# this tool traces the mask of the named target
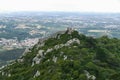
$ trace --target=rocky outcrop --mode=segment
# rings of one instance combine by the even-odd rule
[[[34,76],[34,78],[40,76],[40,72],[38,71],[37,70]]]
[[[39,50],[37,55],[36,53],[36,55],[33,59],[32,61],[32,65],[30,66],[34,66],[36,64],[40,64],[40,61],[44,58],[44,54],[45,55],[48,53],[54,51],[52,50],[57,50],[65,46],[69,46],[74,43],[80,44],[80,40],[76,38],[74,38],[69,40],[64,44],[60,44],[56,45],[52,48],[48,48],[46,51],[42,50]],[[53,60],[56,64],[57,59],[58,58],[54,56],[53,59]],[[66,58],[68,57],[64,55],[64,60],[68,59]],[[61,55],[61,54],[60,53],[60,55]]]
[[[87,70],[84,70],[84,72],[87,78],[87,80],[96,80],[96,77],[95,76],[90,74]]]

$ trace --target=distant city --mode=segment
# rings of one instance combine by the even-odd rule
[[[59,12],[61,13],[56,12],[21,12],[19,13],[15,12],[17,13],[5,14],[0,16],[0,48],[5,49],[21,48],[27,46],[25,47],[31,46],[35,44],[34,42],[37,42],[38,38],[46,37],[58,31],[64,30],[68,27],[71,27],[77,30],[81,33],[85,34],[89,36],[98,37],[105,35],[106,35],[110,37],[120,38],[120,15],[118,14],[100,14],[94,13],[96,14],[84,13],[85,14],[79,13],[71,13]],[[34,15],[32,14],[34,13]]]
[[[39,38],[42,38],[47,37],[54,33],[58,31],[62,31],[69,27],[73,28],[78,31],[82,34],[84,34],[88,36],[99,37],[104,36],[104,35],[112,38],[120,38],[120,14],[108,14],[90,13],[80,13],[58,12],[14,12],[16,13],[2,14],[0,16],[0,53],[4,51],[7,51],[17,49],[24,49],[28,47],[30,47],[36,44],[37,43]]]

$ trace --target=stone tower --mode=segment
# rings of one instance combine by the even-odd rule
[[[70,34],[74,31],[73,28],[69,27],[67,29],[67,33]]]

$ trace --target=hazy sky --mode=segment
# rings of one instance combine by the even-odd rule
[[[120,12],[120,0],[0,0],[0,12],[11,11],[73,11],[88,12]]]

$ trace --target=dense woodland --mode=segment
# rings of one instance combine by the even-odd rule
[[[54,38],[50,38],[44,41],[44,46],[38,47],[41,43],[40,42],[33,47],[30,51],[26,52],[26,55],[23,55],[20,59],[15,61],[11,63],[11,65],[6,66],[0,70],[0,80],[120,80],[120,40],[116,38],[109,38],[106,36],[105,36],[98,38],[88,37],[82,34],[80,34],[76,31],[74,31],[70,34],[69,35],[67,31],[63,34],[59,34],[55,37]],[[80,44],[76,43],[73,43],[68,46],[64,46],[60,48],[56,49],[53,49],[55,45],[65,44],[68,41],[75,38],[79,40],[80,42]],[[40,60],[39,64],[35,64],[32,66],[33,61],[34,57],[38,54],[39,50],[43,50],[44,56],[42,53],[42,56],[39,56],[39,60]],[[52,49],[52,51],[51,51],[46,54],[45,53],[48,49]]]

